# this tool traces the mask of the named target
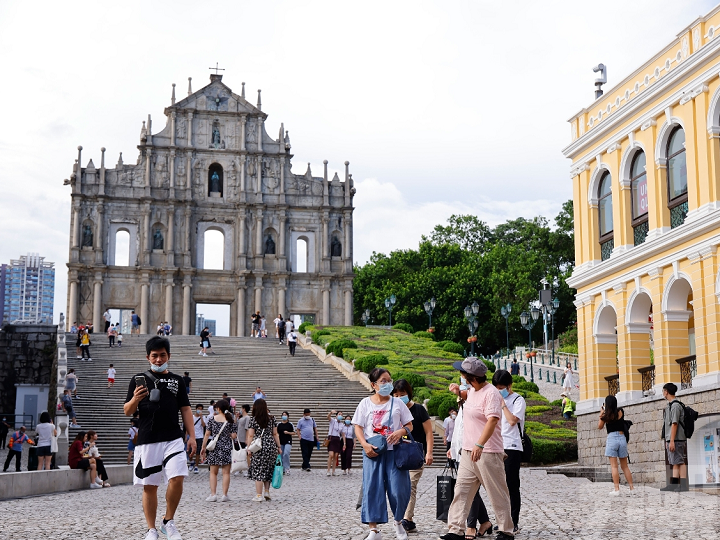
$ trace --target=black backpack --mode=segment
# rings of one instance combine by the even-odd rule
[[[626,442],[629,442],[630,438],[630,436],[629,432],[630,428],[633,424],[633,422],[629,420],[626,420],[624,414],[623,416],[623,432],[626,439]]]
[[[529,463],[531,461],[533,450],[533,445],[531,439],[528,434],[521,429],[520,421],[517,425],[519,431],[522,443],[522,453],[521,462],[525,463]],[[513,402],[513,404],[520,396],[518,395]]]
[[[677,403],[682,406],[684,413],[684,422],[680,422],[680,424],[683,428],[685,435],[687,439],[691,438],[695,430],[695,422],[699,416],[698,412],[678,400],[673,400],[670,404]],[[665,441],[665,425],[663,421],[662,437]],[[665,409],[663,412],[663,420],[665,417]]]

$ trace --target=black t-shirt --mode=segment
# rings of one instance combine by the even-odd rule
[[[605,424],[606,430],[608,434],[614,432],[624,432],[624,409],[619,407],[618,412],[619,419],[612,421],[607,421]],[[621,412],[623,413],[621,416],[619,413]]]
[[[186,387],[189,388],[192,380],[193,379],[188,376],[183,376],[182,378]]]
[[[287,444],[292,444],[292,437],[289,435],[285,435],[286,432],[290,432],[290,433],[295,431],[293,424],[290,422],[281,422],[277,424],[277,429],[281,446],[282,445]]]
[[[511,365],[511,375],[519,375],[520,369],[519,363],[513,362]]]
[[[149,395],[141,401],[138,407],[139,414],[138,429],[138,445],[171,441],[183,437],[183,433],[178,416],[181,407],[191,407],[182,377],[169,372],[164,374],[154,374],[157,380],[157,387],[161,392],[160,402],[154,403],[150,402]],[[136,385],[134,376],[130,381],[126,399],[126,403],[132,400]],[[155,385],[145,373],[139,373],[146,378],[148,390],[155,389]]]
[[[422,424],[430,419],[429,414],[423,406],[417,403],[414,403],[409,409],[413,417],[411,433],[415,441],[422,444],[425,452],[427,452],[427,443],[425,431]]]

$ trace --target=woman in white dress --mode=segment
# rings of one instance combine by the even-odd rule
[[[570,361],[568,362],[564,371],[563,378],[563,389],[569,396],[574,386],[573,381],[573,372]]]

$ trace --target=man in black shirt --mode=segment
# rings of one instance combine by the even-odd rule
[[[434,445],[432,424],[427,410],[420,404],[413,402],[413,390],[410,384],[404,379],[400,379],[394,383],[393,396],[403,402],[409,409],[413,417],[411,434],[414,440],[422,444],[425,452],[425,464],[429,466],[433,463],[433,453]],[[417,532],[416,526],[413,521],[416,501],[417,486],[425,468],[409,471],[410,475],[411,487],[410,499],[401,523],[407,533]]]
[[[184,372],[184,376],[182,378],[184,382],[186,388],[186,392],[188,395],[191,391],[192,387],[192,379],[189,375],[189,372],[185,371],[187,372]]]
[[[293,434],[295,429],[292,423],[288,421],[289,417],[289,413],[286,411],[282,411],[282,421],[277,425],[277,429],[282,452],[282,459],[284,471],[286,475],[290,473],[290,454]]]
[[[143,485],[143,507],[148,528],[145,540],[157,540],[159,536],[155,526],[157,507],[157,490],[162,478],[167,479],[166,510],[160,530],[170,540],[183,540],[174,522],[174,515],[182,494],[184,477],[188,475],[183,431],[178,422],[178,412],[182,415],[184,426],[188,436],[187,451],[192,459],[197,450],[190,404],[184,381],[181,377],[168,371],[167,367],[170,359],[170,344],[167,338],[156,336],[146,342],[146,351],[150,370],[131,378],[124,408],[125,416],[131,416],[139,410],[138,428],[138,440],[135,451],[134,485]]]

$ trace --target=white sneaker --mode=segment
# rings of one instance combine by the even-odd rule
[[[90,489],[102,489],[102,485],[98,484],[94,482],[90,484]]]
[[[264,498],[262,495],[256,494],[256,496],[251,500],[254,502],[264,502]]]
[[[174,520],[169,520],[168,523],[161,526],[160,531],[167,536],[168,540],[182,540],[182,537],[174,523]]]
[[[371,530],[369,535],[364,539],[367,540],[382,540],[382,535],[380,531],[376,530]]]
[[[616,496],[614,497],[620,496],[620,491],[618,490],[612,490],[609,495],[612,496]]]
[[[201,351],[197,354],[199,355],[203,355],[203,352]]]
[[[326,476],[332,476],[331,472],[330,471],[329,469],[326,474]]]
[[[216,495],[210,495],[204,500],[207,502],[217,502],[218,499]]]
[[[145,540],[157,540],[159,539],[159,535],[157,530],[153,528],[154,529],[149,529],[146,535]]]
[[[333,474],[333,476],[339,476],[342,474],[339,472],[335,471]]]
[[[221,499],[220,498],[220,502],[229,502],[231,500],[228,495],[223,495]]]
[[[103,483],[103,482],[101,478],[102,477],[96,476],[95,482],[100,485],[104,484]]]
[[[403,524],[399,521],[395,521],[394,524],[395,529],[396,533],[396,538],[399,540],[407,540],[408,538],[407,533],[402,525]]]
[[[203,353],[202,355],[203,357],[207,357],[208,355]]]

